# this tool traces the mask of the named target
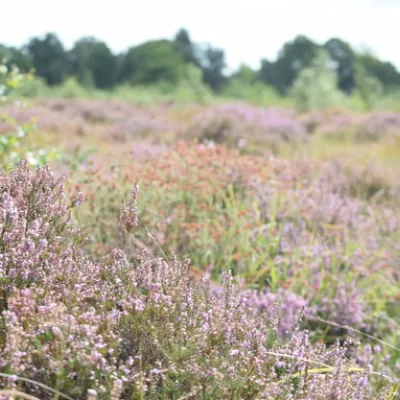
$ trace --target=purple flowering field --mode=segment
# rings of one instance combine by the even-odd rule
[[[38,100],[28,108],[4,104],[0,111],[15,119],[0,122],[0,135],[6,134],[17,120],[19,124],[34,122],[35,129],[27,141],[44,147],[55,146],[64,154],[45,167],[35,168],[24,161],[0,173],[0,399],[144,400],[149,399],[394,400],[400,397],[400,113],[379,112],[361,113],[327,110],[298,115],[290,109],[254,107],[243,102],[202,106],[163,104],[144,107],[120,101],[76,100]],[[87,148],[95,149],[92,155],[79,157]]]

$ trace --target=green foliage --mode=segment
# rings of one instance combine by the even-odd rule
[[[221,94],[226,97],[236,99],[245,100],[250,103],[257,105],[263,106],[276,105],[282,103],[282,98],[273,86],[266,85],[259,81],[257,81],[257,73],[249,67],[245,65],[242,65],[237,73],[233,74],[227,85],[223,90]]]
[[[66,98],[79,98],[86,97],[87,93],[85,89],[79,83],[75,77],[69,77],[63,84],[57,87],[55,87],[56,92],[59,97]]]
[[[184,77],[181,81],[177,88],[178,97],[180,101],[187,102],[193,101],[200,103],[205,103],[211,98],[212,94],[209,88],[204,84],[203,79],[203,73],[201,69],[193,65],[190,64],[186,66],[186,68]]]
[[[0,45],[0,60],[4,60],[5,64],[8,68],[12,68],[12,66],[16,66],[21,71],[26,73],[32,70],[33,66],[32,61],[27,53],[25,48],[19,49],[15,47],[7,47],[3,45]]]
[[[76,42],[70,53],[72,68],[72,72],[77,78],[82,85],[89,88],[94,86],[103,89],[111,88],[115,83],[117,71],[117,61],[110,49],[106,44],[91,37],[83,38]]]
[[[257,81],[258,75],[257,77],[257,72],[247,65],[242,63],[237,72],[233,73],[231,77],[233,79],[237,79],[246,83],[251,84],[255,83]]]
[[[352,94],[348,96],[344,105],[346,105],[350,110],[360,112],[364,112],[368,110],[367,104],[366,104],[365,100],[359,91],[360,90],[354,89],[356,90],[353,90]]]
[[[8,134],[0,136],[0,166],[7,168],[14,166],[23,158],[32,166],[42,166],[47,165],[49,161],[58,157],[58,153],[55,149],[48,150],[42,149],[34,150],[25,148],[23,141],[34,128],[33,123],[27,123],[22,126],[18,126],[10,117],[3,113],[1,115],[0,122],[7,122],[14,126],[14,130]],[[20,73],[18,67],[13,67],[10,72],[6,66],[0,64],[0,90],[1,100],[3,103],[7,102],[13,90],[18,89],[26,78],[31,76],[26,76]]]
[[[285,43],[278,56],[278,59],[273,63],[267,60],[262,60],[262,63],[260,71],[260,78],[264,83],[272,85],[282,94],[287,93],[301,70],[309,65],[316,55],[318,50],[319,46],[306,37],[301,35],[296,37],[293,41]]]
[[[22,79],[23,79],[23,75],[20,74],[18,68],[14,67],[10,70],[8,68],[4,63],[0,63],[0,94],[2,102],[6,101],[7,97],[11,91],[19,87]]]
[[[357,92],[364,103],[366,110],[370,110],[376,105],[383,94],[383,85],[378,79],[373,76],[368,75],[368,73],[362,62],[358,62],[356,65],[356,86]]]
[[[75,148],[73,151],[59,154],[59,160],[69,166],[70,171],[75,171],[79,170],[80,166],[88,161],[91,155],[96,153],[99,151],[95,148]]]
[[[325,51],[320,50],[309,67],[302,70],[293,85],[291,90],[291,94],[294,98],[297,110],[301,112],[306,112],[312,109],[319,108],[325,108],[338,105],[342,102],[343,96],[337,88],[337,78],[335,73],[330,69],[329,62],[329,57]]]
[[[379,100],[376,104],[376,108],[381,109],[393,111],[400,111],[400,89],[397,89],[386,95],[381,97]]]
[[[355,86],[355,67],[356,57],[354,52],[349,44],[337,38],[332,38],[325,43],[324,47],[329,54],[330,58],[336,63],[336,70],[338,77],[338,87],[346,93],[351,93]]]
[[[150,105],[163,102],[171,102],[179,104],[192,103],[207,103],[214,102],[215,98],[209,88],[201,82],[199,85],[195,84],[187,79],[183,79],[179,84],[175,85],[155,84],[157,85],[123,85],[117,86],[107,98],[123,99],[124,100],[133,102],[139,105]],[[104,98],[104,93],[99,93],[98,98]]]
[[[372,54],[368,53],[363,53],[358,56],[358,62],[365,71],[367,75],[374,78],[380,82],[386,92],[390,92],[397,87],[397,89],[400,85],[400,73],[396,69],[394,65],[388,62],[385,62],[380,60]]]
[[[197,65],[198,61],[196,57],[196,49],[190,38],[189,32],[185,29],[180,29],[175,36],[173,44],[175,51],[182,55],[183,60],[187,63]]]
[[[224,50],[205,44],[194,43],[186,29],[180,29],[172,39],[151,40],[130,48],[124,53],[114,54],[107,44],[92,37],[84,37],[77,41],[70,51],[66,51],[62,43],[55,34],[49,33],[43,37],[32,38],[27,45],[17,48],[0,45],[0,58],[5,58],[7,67],[15,65],[24,73],[35,69],[38,78],[29,83],[18,93],[25,96],[59,96],[74,98],[79,96],[105,98],[113,97],[117,93],[147,104],[153,99],[157,101],[171,100],[178,102],[187,99],[200,103],[210,100],[239,99],[258,105],[284,104],[291,105],[289,94],[301,71],[310,66],[318,51],[322,49],[328,53],[332,63],[332,70],[337,75],[336,86],[349,97],[341,99],[341,106],[356,110],[366,110],[387,105],[397,110],[400,106],[395,93],[400,87],[400,74],[392,64],[381,60],[369,53],[358,53],[346,42],[337,38],[331,38],[324,44],[318,44],[301,34],[283,45],[276,60],[262,60],[258,71],[243,64],[238,71],[230,75],[226,74],[226,62]],[[199,72],[194,72],[192,67],[200,69],[202,84],[198,81]],[[42,83],[56,87],[55,91],[46,89]],[[331,76],[326,75],[328,82],[325,86],[329,87],[332,83]],[[70,79],[64,88],[63,84],[67,78],[73,78],[81,85]],[[220,98],[213,98],[209,92],[209,88]],[[331,99],[322,103],[332,104]],[[132,90],[126,85],[135,85]]]
[[[47,96],[50,90],[43,78],[38,77],[33,75],[31,78],[24,81],[24,84],[15,89],[13,93],[9,94],[13,97],[21,97],[26,98],[39,97],[43,97]]]
[[[49,97],[60,97],[66,99],[73,99],[86,98],[91,96],[90,90],[86,88],[79,84],[79,83],[75,77],[68,77],[62,85],[53,86],[48,92]]]
[[[113,89],[112,94],[113,97],[141,105],[148,105],[163,101],[165,100],[165,95],[160,89],[158,85],[138,85],[122,84],[124,85],[119,85]]]
[[[226,67],[225,53],[222,49],[216,48],[208,45],[203,49],[201,49],[199,57],[199,62],[201,67],[203,71],[203,79],[206,84],[211,87],[214,91],[218,92],[223,88],[227,81],[224,71]]]
[[[224,74],[224,71],[226,67],[225,54],[222,49],[215,48],[208,44],[209,45],[202,46],[192,43],[189,34],[186,29],[180,29],[177,33],[174,39],[173,44],[175,51],[181,55],[186,64],[191,64],[201,69],[203,82],[207,84],[213,91],[220,91],[228,81]]]
[[[129,82],[133,84],[152,84],[163,81],[174,83],[178,82],[184,70],[184,62],[182,56],[176,52],[172,43],[167,40],[153,40],[131,48],[128,51],[125,55],[120,74],[120,81],[125,82]]]
[[[70,71],[69,60],[63,45],[56,35],[52,33],[48,33],[44,38],[33,38],[28,44],[27,48],[37,74],[44,79],[50,85],[54,85],[62,83]]]

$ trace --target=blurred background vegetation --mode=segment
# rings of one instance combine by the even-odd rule
[[[0,45],[0,57],[8,67],[16,65],[22,73],[33,72],[36,77],[15,92],[18,96],[40,97],[93,98],[105,99],[117,98],[145,104],[162,101],[206,103],[238,99],[260,106],[279,105],[295,106],[301,113],[317,108],[335,107],[361,111],[376,109],[400,110],[400,73],[392,63],[386,62],[367,52],[357,52],[346,42],[337,38],[331,38],[325,43],[316,43],[302,34],[283,45],[275,61],[262,59],[258,70],[243,64],[237,71],[228,72],[224,50],[207,44],[193,42],[187,29],[180,29],[172,39],[151,40],[129,48],[123,53],[115,54],[106,43],[93,37],[84,37],[77,41],[71,49],[66,49],[55,33],[49,33],[42,37],[33,37],[21,48]]]

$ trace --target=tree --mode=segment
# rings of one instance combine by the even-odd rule
[[[79,82],[85,86],[95,86],[101,89],[111,88],[115,84],[117,69],[117,62],[116,58],[112,53],[108,46],[103,42],[99,41],[92,37],[87,37],[81,39],[75,43],[74,47],[70,53],[72,72],[77,78]]]
[[[319,46],[305,36],[299,35],[293,41],[285,43],[283,47],[279,52],[277,60],[273,63],[267,60],[262,61],[261,69],[259,74],[262,81],[267,84],[274,86],[280,93],[285,94],[289,89],[301,70],[305,67],[309,66],[312,59],[316,56]]]
[[[90,37],[86,37],[79,40],[75,42],[74,46],[70,52],[69,56],[71,64],[71,72],[76,78],[80,84],[86,87],[92,87],[95,85],[94,82],[93,74],[89,66],[89,59],[94,42],[95,44],[95,39]]]
[[[203,71],[203,78],[205,83],[209,86],[215,91],[220,91],[223,87],[227,81],[224,71],[226,67],[225,54],[223,50],[218,48],[215,48],[210,45],[206,45],[200,52],[200,58],[199,60],[201,68]]]
[[[272,62],[266,59],[261,59],[261,65],[260,69],[258,73],[258,79],[265,84],[273,87],[281,93],[284,91],[279,88],[283,88],[286,86],[285,81],[284,72],[278,69],[276,62]]]
[[[276,104],[279,100],[279,96],[274,87],[266,85],[258,79],[258,73],[248,66],[244,64],[242,64],[237,71],[232,74],[229,79],[229,83],[224,87],[223,94],[228,97],[240,99],[258,105],[265,105]]]
[[[336,70],[338,77],[338,85],[341,90],[349,94],[352,92],[355,86],[355,70],[356,56],[353,50],[349,44],[337,38],[332,38],[325,43],[324,47],[329,54],[331,59],[335,62],[336,66]]]
[[[306,112],[312,109],[319,108],[324,108],[337,105],[341,102],[343,95],[337,88],[337,77],[335,72],[331,67],[331,61],[327,52],[321,49],[317,53],[312,61],[310,66],[302,69],[299,74],[291,89],[291,93],[295,101],[297,110],[301,112]]]
[[[184,89],[188,94],[191,93],[196,99],[200,103],[206,103],[211,94],[210,88],[204,84],[203,77],[203,73],[201,69],[190,63],[186,65],[184,76],[181,82],[180,88]]]
[[[221,90],[227,80],[224,74],[224,71],[226,67],[225,54],[222,49],[215,48],[208,44],[203,46],[195,45],[191,40],[188,31],[185,29],[180,29],[175,36],[173,43],[174,48],[182,57],[185,63],[189,63],[201,68],[203,75],[203,81],[215,91]]]
[[[196,66],[200,65],[196,56],[196,49],[195,45],[191,42],[190,36],[187,30],[182,28],[177,33],[173,41],[173,46],[176,52],[181,55],[185,63],[190,63]]]
[[[19,49],[15,47],[9,47],[0,45],[0,62],[4,59],[5,63],[9,68],[14,65],[18,67],[20,71],[24,73],[30,71],[33,67],[32,61],[27,53],[25,48]]]
[[[358,56],[357,60],[360,65],[365,71],[368,76],[373,77],[379,81],[383,86],[386,91],[392,91],[400,86],[400,74],[397,70],[395,66],[389,62],[384,62],[380,60],[376,57],[370,53],[363,53]]]
[[[257,80],[257,72],[253,70],[250,66],[247,65],[242,63],[237,71],[235,72],[231,75],[231,79],[235,79],[248,84],[254,84]]]
[[[49,85],[61,84],[70,71],[69,59],[63,45],[56,35],[52,33],[48,33],[44,38],[33,38],[29,43],[27,47],[28,53],[38,76],[43,77]]]
[[[375,77],[369,75],[365,67],[361,62],[357,62],[355,68],[355,79],[356,89],[367,110],[371,110],[381,97],[383,93],[383,86],[381,82]]]
[[[130,82],[134,84],[148,84],[163,81],[171,83],[177,83],[181,77],[185,68],[184,61],[181,55],[175,51],[173,44],[169,41],[164,39],[162,40],[155,40],[149,41],[137,46],[130,48],[124,56],[121,67],[119,80],[122,82]]]

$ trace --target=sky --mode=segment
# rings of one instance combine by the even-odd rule
[[[332,37],[338,37],[347,41],[357,49],[367,49],[383,60],[392,62],[400,71],[400,47],[398,42],[400,33],[400,0],[217,0],[30,0],[3,0],[5,4],[1,5],[2,15],[0,23],[0,43],[19,46],[27,42],[30,37],[42,35],[50,31],[55,32],[69,49],[76,40],[84,36],[93,36],[106,42],[116,53],[150,39],[172,38],[179,28],[184,27],[189,31],[193,41],[203,43],[208,42],[225,50],[229,69],[234,71],[242,62],[257,68],[262,58],[275,59],[284,42],[292,39],[299,34],[305,35],[317,42],[322,43]]]

